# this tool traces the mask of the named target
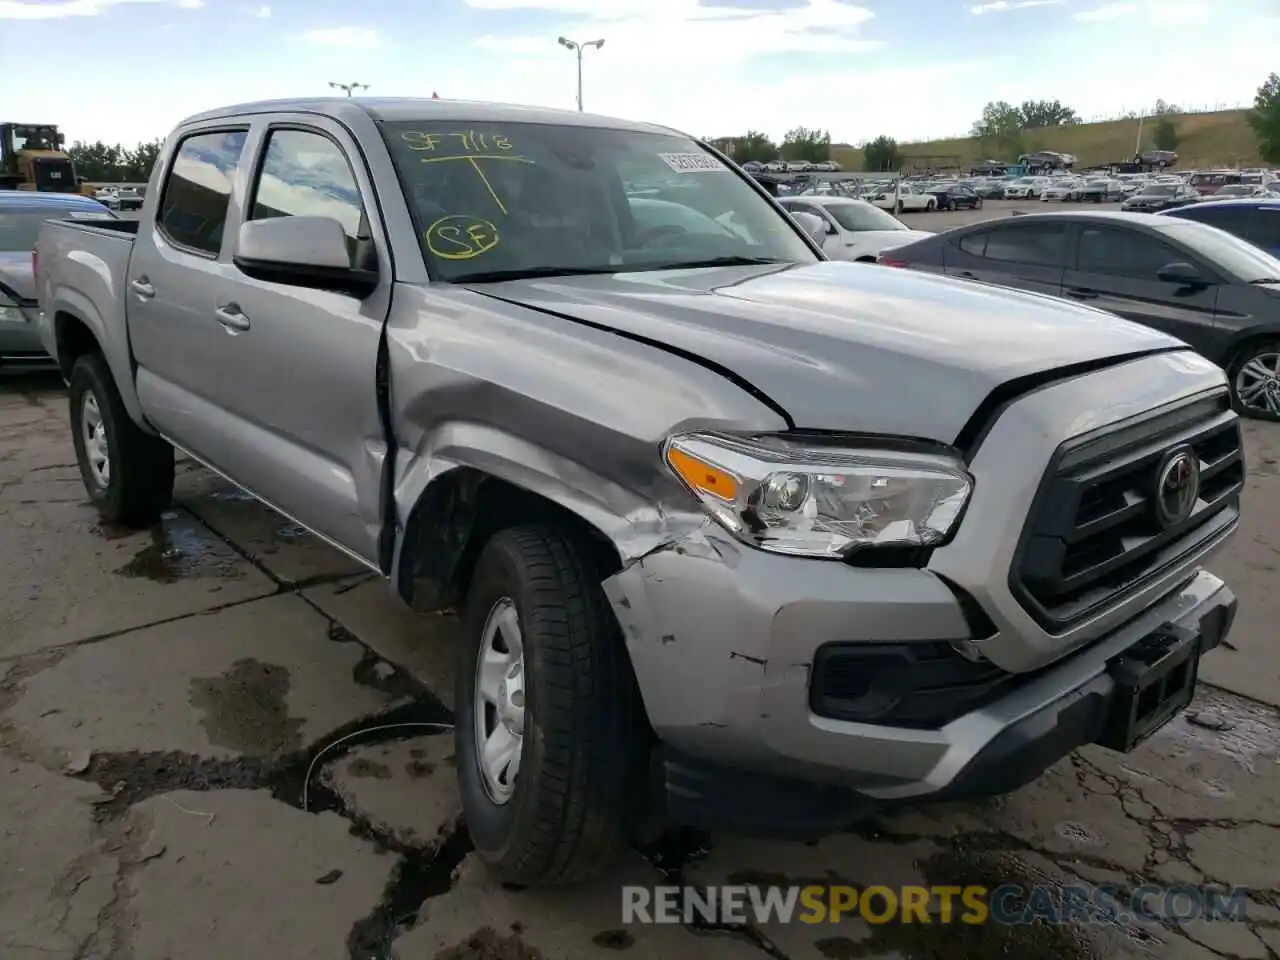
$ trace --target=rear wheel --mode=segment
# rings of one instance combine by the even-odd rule
[[[153,524],[171,503],[175,468],[173,448],[164,440],[143,431],[128,414],[105,359],[100,353],[83,355],[75,363],[69,382],[70,416],[74,445],[83,482],[91,499],[106,522],[139,528]]]
[[[1245,347],[1229,365],[1228,371],[1234,406],[1243,416],[1270,421],[1280,421],[1280,341],[1262,341]]]
[[[455,734],[458,777],[466,823],[479,856],[502,881],[528,885],[572,883],[600,873],[624,845],[643,793],[646,746],[637,690],[618,625],[600,587],[600,577],[584,545],[555,528],[529,526],[502,530],[483,549],[465,602],[465,638],[457,670]]]

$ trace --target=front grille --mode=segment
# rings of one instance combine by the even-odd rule
[[[1051,464],[1035,500],[1013,566],[1010,586],[1020,602],[1046,630],[1059,631],[1121,600],[1227,532],[1237,522],[1245,469],[1238,418],[1224,393],[1177,407],[1061,447]],[[1200,495],[1186,519],[1166,527],[1159,520],[1155,500],[1158,473],[1167,456],[1176,448],[1189,448],[1199,461]]]

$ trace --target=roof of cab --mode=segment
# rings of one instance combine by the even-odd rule
[[[531,123],[566,126],[580,126],[668,134],[679,133],[667,127],[566,110],[501,103],[427,98],[375,98],[322,97],[260,101],[231,105],[193,115],[182,122],[181,126],[209,120],[224,119],[264,113],[311,113],[330,117],[340,121],[358,112],[382,121],[455,121]]]
[[[67,193],[22,191],[0,191],[0,206],[10,210],[24,208],[38,208],[52,206],[73,207],[97,210],[107,210],[106,206],[93,198]]]

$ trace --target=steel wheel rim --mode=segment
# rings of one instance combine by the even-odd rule
[[[524,650],[517,609],[513,600],[504,597],[495,602],[486,618],[476,659],[474,698],[474,744],[477,762],[486,794],[495,805],[505,805],[514,794],[521,759],[526,708]]]
[[[1243,407],[1273,416],[1280,416],[1280,353],[1267,352],[1257,354],[1242,365],[1235,378],[1235,391]]]
[[[110,461],[108,435],[95,394],[91,391],[86,391],[83,395],[81,403],[81,431],[87,463],[92,479],[99,488],[105,489],[110,483]]]

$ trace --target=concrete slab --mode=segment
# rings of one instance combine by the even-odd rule
[[[31,740],[74,756],[82,752],[183,751],[203,756],[274,756],[293,751],[343,724],[377,712],[394,701],[388,693],[352,682],[365,651],[358,643],[330,641],[328,621],[295,595],[282,595],[137,631],[106,642],[74,648],[62,662],[26,680],[23,694],[6,716]]]
[[[233,542],[265,570],[282,583],[297,584],[318,579],[328,579],[368,572],[368,568],[325,543],[215,474],[188,460],[179,473],[175,487],[175,502],[189,509],[215,531]]]
[[[755,955],[753,948],[737,939],[697,937],[679,925],[623,925],[621,888],[625,885],[651,886],[663,882],[659,874],[637,857],[631,857],[602,879],[566,889],[510,891],[497,884],[476,857],[470,856],[458,867],[456,885],[444,896],[429,900],[419,914],[419,924],[393,944],[392,960],[420,960],[437,957],[452,960],[572,960],[607,957],[623,950],[629,960],[743,960]]]
[[[214,793],[181,792],[152,798],[135,809],[151,825],[144,844],[156,855],[130,878],[133,929],[130,955],[137,960],[223,960],[253,957],[299,960],[350,960],[345,940],[356,923],[375,909],[395,865],[394,857],[378,854],[370,844],[351,835],[346,822],[335,814],[308,815],[276,801],[263,791],[230,791]]]
[[[1207,565],[1227,582],[1241,599],[1241,606],[1227,645],[1208,654],[1201,663],[1201,680],[1275,706],[1280,706],[1280,629],[1280,590],[1273,588],[1280,583],[1280,433],[1274,424],[1245,421],[1244,428],[1248,474],[1242,505],[1242,527],[1230,545]]]
[[[0,620],[9,626],[0,636],[0,659],[110,634],[274,593],[275,585],[186,512],[175,511],[149,532],[128,533],[105,528],[92,508],[71,503],[0,504]]]
[[[387,585],[377,578],[342,584],[330,584],[304,590],[304,596],[384,658],[401,666],[426,687],[449,709],[454,709],[454,673],[461,637],[459,620],[454,616],[418,614],[409,609],[394,596]]]
[[[422,849],[437,847],[455,828],[460,818],[461,809],[455,774],[452,731],[444,731],[399,742],[358,747],[323,772],[321,782],[338,792],[350,813],[367,821],[379,835],[387,835],[401,845]]]
[[[7,960],[44,960],[67,957],[104,958],[113,945],[109,929],[99,931],[98,916],[115,898],[114,887],[119,864],[115,855],[95,832],[89,800],[101,794],[96,786],[63,778],[34,765],[0,757],[0,910],[0,956]]]

